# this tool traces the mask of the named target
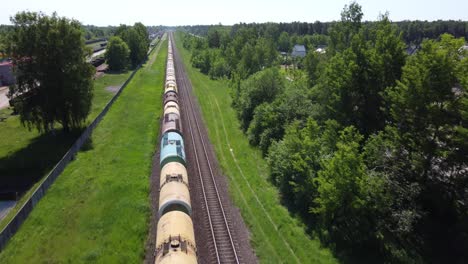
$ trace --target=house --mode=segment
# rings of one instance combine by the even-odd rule
[[[306,56],[306,49],[304,45],[295,45],[293,48],[291,55],[293,57],[300,57],[302,58]]]
[[[0,86],[5,86],[13,84],[15,81],[14,76],[12,70],[12,63],[9,61],[2,61],[4,62],[0,62]]]

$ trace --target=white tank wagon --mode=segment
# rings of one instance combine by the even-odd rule
[[[189,264],[193,264],[197,263],[196,251],[196,247],[194,235],[193,223],[190,216],[182,212],[176,211],[172,211],[163,215],[159,220],[157,229],[156,252],[156,256],[155,263],[162,264],[173,264],[178,263]]]
[[[187,171],[184,165],[178,162],[169,162],[162,168],[160,176],[160,186],[159,209],[159,218],[166,213],[173,211],[178,211],[186,213],[187,215],[191,215],[191,204],[189,190]]]

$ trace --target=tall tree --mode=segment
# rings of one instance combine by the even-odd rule
[[[219,48],[221,41],[220,43],[221,37],[219,32],[215,27],[214,29],[213,27],[208,30],[207,40],[208,38],[208,44],[210,48]]]
[[[146,46],[146,48],[147,50],[150,44],[149,34],[147,28],[140,22],[136,22],[133,27],[138,33],[140,35]]]
[[[246,132],[253,117],[255,108],[265,102],[272,102],[276,97],[279,94],[284,90],[285,83],[283,78],[276,68],[269,68],[255,74],[250,77],[245,81],[241,85],[238,98],[234,98],[234,106],[237,111],[238,116],[241,121],[241,128]]]
[[[114,71],[120,71],[124,69],[128,66],[129,62],[129,57],[130,51],[126,43],[119,37],[112,37],[109,41],[105,55],[105,57],[110,69]]]
[[[354,35],[358,33],[361,27],[361,20],[363,16],[362,9],[360,5],[356,2],[352,2],[349,6],[345,6],[341,14],[341,22],[337,23],[331,28],[330,35],[331,41],[330,45],[329,50],[332,54],[336,52],[342,51],[349,46]]]
[[[80,22],[62,17],[58,17],[55,13],[50,17],[41,13],[21,12],[11,18],[14,28],[9,36],[8,45],[8,53],[13,61],[16,83],[10,87],[8,97],[13,98],[14,106],[19,113],[22,123],[30,128],[34,126],[40,131],[49,131],[56,122],[60,123],[65,131],[81,126],[90,112],[93,87],[92,77],[95,71],[91,65],[85,61],[91,52],[85,45]]]
[[[289,35],[287,32],[284,31],[280,34],[278,42],[279,50],[283,52],[289,52],[289,51],[291,48],[291,43]]]
[[[422,212],[419,220],[415,225],[413,239],[415,248],[419,248],[424,258],[438,262],[447,261],[453,263],[465,262],[468,258],[465,249],[468,242],[468,207],[466,202],[468,181],[468,174],[465,170],[468,166],[467,131],[466,99],[466,79],[467,73],[466,56],[460,48],[464,43],[464,39],[455,39],[452,35],[444,34],[440,41],[428,40],[423,42],[421,50],[409,58],[403,70],[402,78],[395,87],[387,91],[393,124],[398,133],[397,143],[405,154],[407,166],[410,170],[393,172],[393,179],[398,179],[401,186],[407,181],[420,187],[417,200]]]
[[[121,25],[117,28],[116,32],[116,36],[119,36],[128,46],[130,50],[130,59],[132,67],[135,67],[141,63],[146,57],[148,49],[149,44],[148,39],[148,34],[146,28],[143,24],[139,23],[135,23],[135,26],[131,27],[132,26]]]

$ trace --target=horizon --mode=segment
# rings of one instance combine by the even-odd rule
[[[0,25],[11,25],[10,17],[21,11],[41,12],[47,15],[57,12],[58,16],[72,18],[77,20],[84,25],[91,25],[100,27],[115,26],[122,24],[132,25],[136,22],[141,22],[146,25],[175,27],[179,26],[210,25],[220,24],[226,26],[242,23],[286,23],[299,22],[313,23],[317,21],[324,23],[339,21],[341,12],[345,5],[349,5],[353,1],[339,0],[328,3],[313,1],[299,0],[285,4],[276,0],[271,1],[263,0],[256,1],[240,0],[234,2],[228,1],[202,0],[195,2],[184,0],[178,0],[171,3],[164,1],[137,0],[130,2],[116,3],[106,0],[98,2],[83,0],[77,3],[64,3],[57,0],[44,0],[40,2],[29,0],[20,0],[13,2],[7,2],[2,6],[3,10],[0,14]],[[362,7],[364,21],[370,22],[378,20],[379,15],[388,12],[391,22],[410,21],[437,21],[441,20],[468,21],[468,11],[468,1],[448,0],[443,2],[438,0],[419,0],[411,1],[397,0],[377,3],[371,0],[356,0]],[[177,13],[168,11],[177,8]]]

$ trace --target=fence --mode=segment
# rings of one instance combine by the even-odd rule
[[[91,135],[93,130],[97,126],[124,89],[134,76],[141,66],[141,63],[131,74],[129,77],[112,98],[106,105],[102,111],[85,130],[62,158],[45,178],[42,183],[38,186],[31,196],[23,205],[15,215],[0,233],[0,251],[5,247],[9,240],[18,230],[27,217],[49,188],[66,167],[74,158],[76,154]],[[148,53],[149,54],[154,50],[154,46]]]

